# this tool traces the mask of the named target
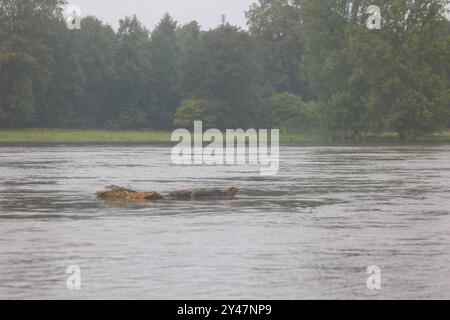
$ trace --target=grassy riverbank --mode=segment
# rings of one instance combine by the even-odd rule
[[[17,143],[21,142],[34,143],[143,143],[147,142],[152,143],[159,143],[170,142],[171,132],[142,131],[117,131],[95,130],[73,130],[51,129],[26,129],[22,130],[0,130],[0,143]]]
[[[0,143],[169,143],[171,138],[171,132],[147,131],[117,131],[95,130],[74,130],[52,129],[22,129],[20,130],[0,130]],[[280,143],[318,143],[327,141],[324,136],[303,134],[281,134],[280,139]],[[421,142],[450,142],[450,129],[441,133],[417,138],[414,140]],[[369,135],[366,141],[373,142],[393,142],[398,141],[398,136],[394,133],[387,132],[379,135]]]

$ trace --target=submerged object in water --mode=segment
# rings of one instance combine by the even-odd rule
[[[179,190],[169,193],[166,197],[156,192],[140,192],[127,188],[112,185],[104,188],[107,190],[95,193],[99,199],[107,200],[128,201],[151,201],[167,199],[170,200],[190,200],[223,199],[233,198],[238,193],[239,189],[235,187],[232,187],[224,190],[218,189],[205,189]]]
[[[96,194],[99,199],[110,200],[134,201],[157,200],[161,200],[163,197],[156,192],[138,192],[134,190],[127,188],[120,187],[112,185],[105,187],[106,191],[99,192]]]
[[[239,189],[234,187],[232,187],[225,190],[217,189],[206,189],[200,188],[202,189],[186,190],[181,190],[175,191],[169,194],[168,198],[173,199],[181,200],[185,200],[192,199],[192,200],[199,199],[219,199],[232,198],[238,193]]]

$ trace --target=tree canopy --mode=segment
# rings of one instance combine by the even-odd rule
[[[203,31],[196,20],[181,26],[167,13],[153,30],[148,30],[136,16],[124,17],[116,30],[92,16],[83,18],[80,30],[68,30],[63,16],[64,0],[0,0],[0,128],[48,127],[54,128],[163,129],[192,126],[194,120],[204,120],[204,126],[222,128],[276,127],[295,132],[320,131],[338,139],[355,139],[371,132],[394,131],[402,138],[436,132],[450,126],[450,43],[449,0],[378,0],[377,4],[381,10],[381,29],[367,29],[369,0],[258,0],[246,12],[248,31],[224,22],[214,29]]]

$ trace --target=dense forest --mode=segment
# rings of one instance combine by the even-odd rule
[[[167,13],[153,30],[147,30],[136,17],[124,17],[116,30],[92,16],[83,18],[80,30],[68,30],[62,10],[66,4],[64,0],[0,0],[0,128],[72,128],[151,129],[160,130],[192,126],[194,120],[203,120],[205,127],[230,128],[279,128],[291,132],[324,132],[337,139],[356,139],[370,132],[379,133],[387,130],[397,132],[401,138],[436,132],[450,126],[450,24],[447,19],[450,0],[259,0],[246,11],[248,31],[228,24],[225,19],[214,29],[206,31],[195,21],[181,26]],[[382,9],[382,29],[367,29],[367,6],[375,3]]]

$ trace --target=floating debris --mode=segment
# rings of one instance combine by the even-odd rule
[[[168,199],[169,200],[196,200],[219,199],[229,199],[234,197],[239,192],[239,188],[233,187],[223,190],[215,188],[213,189],[206,189],[202,188],[189,190],[179,190],[172,192],[165,196],[162,195],[156,192],[139,192],[129,188],[128,188],[113,185],[105,187],[105,191],[97,192],[96,194],[99,199],[106,200],[129,201],[152,201]]]
[[[217,189],[203,189],[203,188],[191,190],[180,190],[170,193],[168,196],[169,199],[186,200],[212,199],[225,199],[234,197],[238,193],[239,189],[234,187],[232,187],[225,190]]]
[[[143,201],[160,200],[164,198],[156,192],[138,192],[134,190],[128,188],[120,187],[112,185],[105,187],[106,191],[98,192],[96,194],[99,199],[108,200],[134,201]]]

